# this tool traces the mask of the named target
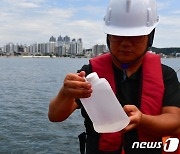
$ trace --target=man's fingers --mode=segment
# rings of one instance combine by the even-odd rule
[[[86,98],[91,96],[92,90],[77,89],[71,88],[66,88],[65,90],[67,94],[68,92],[69,96],[70,96],[74,98]]]
[[[85,82],[85,78],[80,76],[77,74],[71,74],[71,73],[67,75],[65,79],[65,80],[69,80],[80,81]]]
[[[133,105],[125,105],[123,108],[124,110],[128,116],[132,116],[134,114],[138,111],[137,107]]]
[[[82,89],[91,89],[91,84],[87,82],[71,81],[65,81],[64,83],[64,87],[67,87],[77,89],[81,88]]]
[[[135,128],[136,128],[136,124],[129,124],[128,126],[123,129],[124,134],[125,133]]]
[[[125,105],[123,108],[125,111],[130,112],[134,111],[134,105]]]
[[[85,71],[80,71],[82,72],[78,73],[78,76],[83,77],[85,77],[86,74]]]
[[[73,98],[85,98],[90,97],[90,96],[92,92],[92,88],[90,83],[85,81],[85,73],[86,72],[82,71],[79,73],[75,74],[71,73],[67,74],[67,75],[64,80],[63,90],[66,95]]]

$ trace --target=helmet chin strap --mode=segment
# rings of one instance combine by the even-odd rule
[[[127,77],[127,75],[126,70],[131,66],[137,62],[138,62],[139,59],[144,56],[148,49],[148,47],[141,55],[134,60],[128,63],[124,63],[121,61],[110,51],[111,54],[113,59],[116,60],[120,65],[121,63],[120,68],[124,69],[123,70],[123,77],[125,81]]]
[[[115,59],[118,63],[122,64],[119,66],[123,69],[128,69],[131,65],[136,63],[140,58],[144,56],[147,51],[147,48],[141,55],[134,60],[128,63],[124,63],[121,61],[110,51],[111,54],[113,59]]]
[[[126,71],[129,67],[137,62],[138,62],[139,59],[145,55],[147,51],[151,50],[152,45],[153,43],[155,31],[155,27],[150,34],[148,36],[148,42],[146,50],[138,57],[134,60],[128,63],[124,63],[121,61],[114,55],[113,54],[110,49],[110,46],[109,35],[108,33],[106,39],[107,45],[108,47],[112,56],[112,58],[120,64],[121,64],[120,67],[121,68],[123,69],[124,75],[124,79],[126,79],[127,75],[126,76]]]

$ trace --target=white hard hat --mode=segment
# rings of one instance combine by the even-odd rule
[[[133,36],[146,35],[150,34],[152,30],[156,27],[159,21],[159,16],[157,15],[156,0],[110,0],[110,2],[104,19],[105,21],[104,32],[107,34],[115,35],[120,36]]]

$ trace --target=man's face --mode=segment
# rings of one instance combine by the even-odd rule
[[[129,63],[133,61],[137,58],[143,54],[147,47],[148,40],[148,36],[147,35],[139,36],[120,36],[110,35],[109,37],[110,45],[110,49],[113,55],[119,60],[123,63]]]

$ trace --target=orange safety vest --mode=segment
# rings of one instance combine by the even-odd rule
[[[149,115],[157,115],[161,114],[162,104],[164,92],[164,85],[162,71],[160,59],[160,56],[147,52],[144,57],[142,65],[143,76],[142,79],[142,90],[141,101],[141,105],[140,109],[142,113]],[[114,76],[112,65],[112,58],[110,53],[108,53],[101,56],[96,57],[90,60],[93,72],[97,72],[100,78],[106,78],[110,84],[114,92],[115,93],[116,93],[116,89],[115,85]],[[114,133],[102,133],[100,134],[99,145],[99,150],[106,151],[114,151],[118,149],[121,145],[122,143],[122,135],[119,131]],[[142,130],[138,129],[138,136],[140,141],[158,141],[161,139],[155,136],[150,136]]]

